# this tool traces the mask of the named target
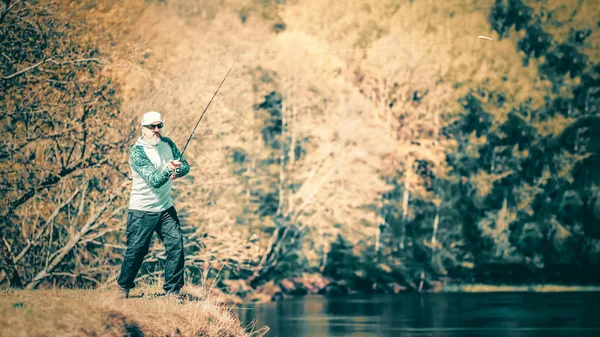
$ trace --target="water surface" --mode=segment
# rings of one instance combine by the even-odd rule
[[[600,293],[468,293],[428,294],[408,293],[404,294],[330,298],[318,296],[312,296],[263,304],[246,304],[236,309],[243,323],[248,324],[255,320],[258,326],[268,325],[270,329],[266,336],[304,337],[347,336],[359,337],[402,336],[412,337],[421,336],[487,336],[491,337],[548,336],[600,336]]]

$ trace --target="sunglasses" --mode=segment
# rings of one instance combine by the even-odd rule
[[[164,123],[159,123],[161,124],[149,125],[144,125],[142,126],[151,130],[156,129],[154,128],[162,129],[164,125],[162,124]]]

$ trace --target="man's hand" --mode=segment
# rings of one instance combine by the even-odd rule
[[[168,164],[168,167],[170,171],[174,171],[182,165],[181,161],[179,160],[170,160]]]

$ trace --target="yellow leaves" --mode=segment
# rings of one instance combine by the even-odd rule
[[[479,137],[477,136],[475,131],[471,133],[469,137],[469,143],[474,145],[478,147],[482,147],[481,146],[486,144],[487,140],[486,134]]]
[[[498,214],[498,216],[496,222],[496,230],[499,231],[508,231],[510,223],[514,222],[515,221],[517,217],[516,213],[512,212],[508,209],[507,203],[507,199],[505,197],[503,204],[503,206]]]
[[[574,179],[573,178],[571,173],[572,169],[573,168],[567,165],[564,165],[558,173],[557,175],[562,178],[566,179],[569,183],[572,183]]]
[[[546,136],[551,135],[555,137],[559,135],[563,132],[565,128],[576,120],[573,118],[566,118],[561,114],[557,114],[552,118],[547,119],[541,122],[535,123],[534,126],[539,134],[542,136]]]
[[[431,249],[438,249],[443,248],[442,244],[438,241],[431,242],[431,241],[427,239],[423,239],[422,244],[427,247]]]
[[[387,273],[391,273],[392,271],[392,269],[386,264],[382,263],[381,262],[378,266],[379,269]]]
[[[538,178],[537,184],[543,186],[547,184],[548,180],[551,176],[551,173],[548,167],[546,166],[544,169],[540,178]]]
[[[526,183],[519,187],[514,189],[516,195],[515,196],[518,202],[517,206],[517,210],[524,212],[531,216],[534,212],[531,204],[532,204],[538,194],[544,191],[539,185],[533,186]]]
[[[479,150],[481,146],[485,144],[487,140],[486,136],[484,135],[480,137],[477,137],[475,132],[472,132],[469,136],[469,140],[464,150],[464,155],[471,158],[479,158],[480,154],[479,155]]]
[[[515,144],[512,149],[512,157],[515,158],[525,159],[526,158],[529,156],[529,150],[526,148],[521,151],[519,151],[519,145],[517,144]]]
[[[460,265],[465,268],[469,269],[473,269],[474,267],[474,263],[470,262],[468,262],[464,261],[466,262],[461,262]]]
[[[559,240],[561,241],[565,240],[570,237],[572,233],[554,219],[553,218],[553,223],[555,231],[554,238],[555,240]]]
[[[557,175],[562,178],[567,180],[570,184],[574,181],[573,172],[573,167],[579,162],[591,156],[591,153],[587,153],[583,155],[575,154],[571,153],[565,150],[559,156],[555,156],[553,161],[555,166],[557,170]]]
[[[513,247],[509,239],[510,235],[510,224],[517,219],[517,214],[511,211],[508,207],[506,198],[505,197],[502,208],[497,213],[491,212],[487,212],[485,217],[479,221],[478,226],[481,231],[483,237],[486,237],[490,239],[494,242],[494,253],[497,258],[504,259],[510,259],[514,257],[515,247]]]
[[[476,174],[470,177],[470,181],[472,185],[476,190],[477,194],[480,198],[484,198],[490,194],[492,189],[495,182],[512,174],[513,172],[512,170],[501,173],[488,173],[484,171],[481,171]]]

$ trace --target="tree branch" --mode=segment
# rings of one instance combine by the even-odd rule
[[[9,75],[3,77],[3,79],[10,79],[26,72],[34,69],[37,68],[45,63],[52,63],[58,65],[62,65],[79,63],[86,62],[94,62],[100,64],[101,64],[105,63],[100,60],[101,59],[93,58],[79,59],[77,60],[61,62],[55,61],[51,58],[44,60],[41,61],[33,65],[28,67]]]
[[[54,269],[56,269],[68,254],[80,241],[82,237],[86,235],[92,226],[97,222],[114,198],[112,197],[94,214],[89,217],[86,223],[79,231],[74,233],[66,244],[53,256],[49,265],[37,274],[29,284],[27,284],[26,289],[33,289],[37,287],[41,281],[42,281],[47,277],[51,276]]]
[[[46,220],[46,224],[51,224],[56,217],[62,209],[72,202],[73,200],[80,191],[80,190],[81,189],[77,188],[76,189],[65,201],[60,204]],[[44,232],[42,231],[41,230],[35,238],[36,239]]]
[[[299,206],[295,212],[292,222],[296,222],[300,215],[303,213],[304,209],[311,201],[316,195],[319,191],[320,189],[330,178],[337,170],[341,165],[342,161],[341,160],[338,164],[331,168],[327,174],[323,177],[319,183],[315,188],[310,196]]]
[[[15,3],[11,5],[11,1],[13,0],[5,0],[5,8],[0,17],[0,25],[5,19],[5,18],[12,8],[14,8],[17,4],[21,2],[21,0],[16,1]]]
[[[24,256],[31,246],[31,242],[27,239],[27,245],[23,251],[16,258],[12,253],[11,248],[8,242],[4,236],[3,238],[3,242],[6,248],[8,262],[8,266],[12,275],[10,281],[16,283],[17,286],[21,286],[21,280],[20,275],[16,267],[16,265],[20,259]],[[7,275],[7,273],[3,271],[0,275],[0,283],[3,282]]]
[[[36,193],[53,185],[57,183],[64,177],[69,175],[78,170],[88,168],[99,165],[103,165],[107,162],[107,158],[100,161],[88,163],[84,165],[84,161],[80,161],[75,165],[71,167],[62,169],[58,174],[51,175],[42,182],[38,186],[30,188],[26,193],[16,200],[10,203],[10,207],[9,214],[10,214],[18,207],[26,202],[33,197]]]
[[[105,64],[107,63],[101,60],[102,59],[94,58],[87,58],[83,59],[79,59],[71,61],[60,62],[54,61],[50,61],[53,63],[59,65],[72,64],[77,63],[88,62],[92,62],[100,64]]]
[[[10,79],[26,72],[34,69],[38,67],[46,62],[46,60],[43,60],[31,66],[25,68],[10,75],[4,76],[3,79]]]

